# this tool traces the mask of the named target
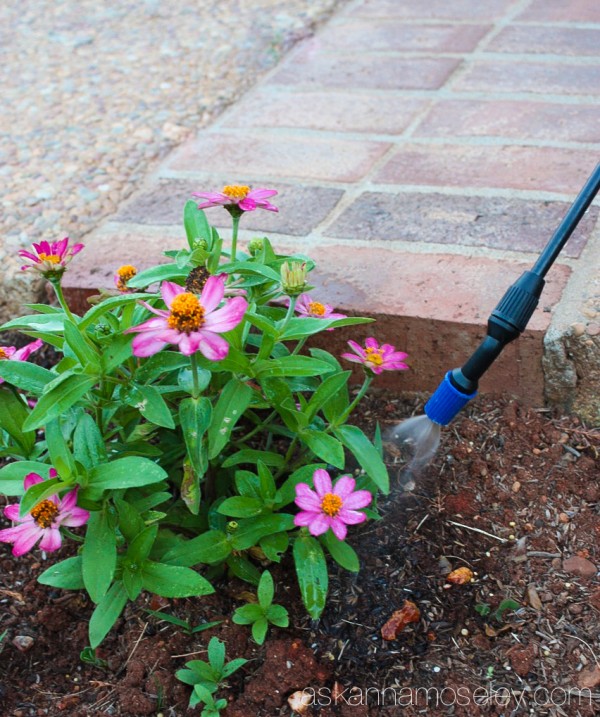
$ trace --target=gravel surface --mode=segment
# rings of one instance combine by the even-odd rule
[[[40,239],[57,239],[67,235],[79,241],[126,198],[158,160],[179,143],[207,124],[266,71],[298,40],[306,36],[344,0],[142,0],[99,3],[95,0],[4,0],[0,5],[0,79],[3,101],[0,107],[0,261],[3,267],[0,294],[0,320],[13,315],[41,289],[28,274],[20,271],[16,250]]]

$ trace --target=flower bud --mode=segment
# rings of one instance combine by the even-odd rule
[[[199,249],[200,250],[207,251],[208,249],[208,243],[206,239],[200,238],[196,238],[193,242],[193,249],[195,250]]]
[[[302,294],[307,284],[306,278],[308,271],[306,262],[293,261],[289,262],[285,261],[281,266],[280,272],[281,274],[281,283],[283,292],[289,296],[296,296]]]
[[[259,237],[254,237],[249,243],[248,248],[250,255],[254,256],[260,252],[264,247],[264,239]]]

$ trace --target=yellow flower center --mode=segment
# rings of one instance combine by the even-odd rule
[[[127,281],[131,280],[137,273],[137,268],[131,265],[123,265],[117,269],[116,273],[119,278],[118,284],[117,288],[121,291],[127,291]]]
[[[59,256],[55,254],[46,254],[42,252],[38,255],[40,260],[48,262],[52,264],[57,264],[61,262],[60,256]]]
[[[185,292],[176,296],[171,303],[171,313],[168,319],[168,324],[170,328],[183,332],[188,334],[199,329],[204,324],[204,309],[195,295],[191,293]]]
[[[383,362],[383,358],[382,353],[380,349],[366,348],[365,351],[366,356],[365,359],[376,366],[380,366]]]
[[[327,515],[332,517],[336,516],[342,507],[343,503],[342,498],[335,494],[331,493],[327,493],[322,499],[321,504],[321,510]]]
[[[49,528],[52,524],[54,519],[59,511],[58,506],[51,500],[47,499],[35,506],[30,513],[39,527],[44,528]]]
[[[309,312],[318,316],[323,316],[326,310],[324,305],[319,302],[310,302],[308,306]]]
[[[223,188],[222,193],[229,197],[233,200],[238,201],[242,200],[247,197],[251,187],[243,185],[228,185]]]
[[[1,347],[0,348],[0,359],[7,359],[9,358],[8,355],[5,350]]]

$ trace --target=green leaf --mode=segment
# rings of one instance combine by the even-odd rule
[[[273,534],[261,538],[259,543],[260,547],[263,551],[268,559],[274,562],[280,562],[282,554],[286,552],[289,545],[289,537],[287,532],[283,532],[279,533]]]
[[[132,343],[130,334],[118,334],[112,336],[109,344],[103,347],[101,357],[101,372],[104,374],[109,374],[127,360],[132,357]]]
[[[24,425],[28,422],[29,410],[22,399],[6,386],[0,388],[0,428],[7,432],[10,436],[21,448],[24,454],[28,456],[33,450],[35,443],[35,432],[29,429]],[[9,361],[1,361],[0,363],[9,363]]]
[[[220,673],[222,673],[225,663],[225,643],[220,640],[216,637],[212,637],[209,643],[207,653],[208,651],[208,659],[212,668]]]
[[[320,543],[314,537],[301,535],[294,542],[293,552],[298,581],[303,602],[310,616],[314,619],[318,619],[325,608],[328,586],[328,574],[326,560]]]
[[[232,554],[227,560],[227,564],[232,574],[241,579],[253,585],[258,585],[260,578],[260,573],[254,564],[252,563],[246,558],[240,555]]]
[[[237,658],[227,663],[223,669],[222,674],[223,678],[227,678],[241,667],[249,661],[244,658]]]
[[[267,535],[274,533],[291,530],[294,528],[294,516],[280,513],[239,520],[238,528],[230,535],[230,540],[231,544],[235,550],[245,550],[257,544],[260,539]]]
[[[319,376],[333,371],[331,365],[323,361],[313,358],[305,356],[290,355],[279,358],[257,361],[254,367],[256,378],[267,377],[310,376]]]
[[[144,360],[142,364],[135,374],[136,381],[140,384],[147,384],[173,371],[189,366],[190,359],[179,352],[163,350]]]
[[[192,515],[198,515],[200,510],[201,495],[200,478],[187,458],[183,465],[183,475],[180,487],[180,495],[182,500]]]
[[[163,597],[176,598],[205,595],[213,593],[214,589],[206,579],[190,568],[154,562],[146,560],[143,566],[142,577],[144,589]]]
[[[45,436],[51,463],[59,470],[63,479],[68,480],[76,471],[75,460],[71,452],[63,435],[60,417],[48,422],[45,431]]]
[[[264,616],[264,612],[260,605],[250,603],[236,609],[232,618],[232,621],[237,624],[245,625],[253,623],[256,620]]]
[[[23,427],[26,431],[39,428],[49,421],[64,413],[88,392],[96,383],[98,379],[81,375],[72,374],[42,395],[34,409],[25,422]]]
[[[51,381],[56,378],[56,374],[35,364],[25,361],[10,361],[0,361],[0,377],[5,379],[9,383],[24,391],[37,397],[41,395],[46,385]]]
[[[187,398],[180,402],[179,417],[188,455],[195,474],[198,479],[202,478],[208,467],[208,455],[203,440],[204,435],[211,424],[212,414],[212,406],[210,400],[204,396],[198,399]]]
[[[314,472],[318,469],[326,469],[326,464],[320,463],[315,463],[303,466],[292,473],[281,486],[278,491],[276,497],[276,507],[280,508],[294,501],[296,495],[295,488],[298,483],[305,483],[312,485]]]
[[[82,573],[82,556],[75,556],[64,560],[46,569],[37,579],[39,583],[62,589],[79,590],[84,589],[84,585]]]
[[[301,439],[311,450],[317,457],[338,468],[343,469],[345,465],[344,449],[340,442],[326,433],[310,429],[306,429],[299,434]]]
[[[262,500],[266,502],[274,500],[276,493],[276,484],[272,474],[266,465],[262,461],[258,461],[258,470],[260,482],[261,496]]]
[[[269,571],[264,571],[261,576],[258,586],[257,596],[261,607],[266,609],[270,606],[273,600],[275,591],[273,579]]]
[[[105,299],[87,311],[77,326],[82,331],[97,323],[102,316],[113,309],[129,304],[133,303],[141,299],[149,299],[148,294],[142,293],[131,293]]]
[[[338,539],[330,529],[325,534],[321,536],[321,540],[334,560],[343,568],[351,572],[358,572],[360,568],[359,558],[353,548],[347,543]]]
[[[112,586],[96,607],[90,619],[89,628],[89,638],[91,647],[96,648],[102,641],[116,622],[124,608],[127,602],[127,594],[123,583],[119,581],[112,585]]]
[[[222,467],[226,468],[242,464],[251,464],[256,465],[259,460],[270,466],[278,468],[282,467],[284,463],[284,456],[278,453],[248,449],[244,449],[231,455],[222,463]]]
[[[73,352],[82,366],[86,369],[86,373],[98,373],[100,366],[100,357],[96,348],[92,348],[91,342],[84,337],[77,326],[70,321],[66,321],[64,325],[64,333],[65,341],[68,346]]]
[[[326,377],[310,399],[306,411],[307,416],[312,419],[324,405],[339,393],[345,389],[347,394],[346,385],[351,374],[351,371],[344,371],[346,372],[336,373]]]
[[[167,473],[159,466],[148,458],[129,456],[96,466],[90,472],[90,487],[95,492],[102,491],[106,489],[123,489],[148,485],[159,482],[167,478]]]
[[[63,482],[60,477],[55,477],[30,486],[27,490],[20,503],[19,516],[23,517],[29,513],[36,505],[62,489],[70,486],[70,484]]]
[[[93,418],[88,414],[82,413],[79,418],[73,436],[73,450],[75,459],[89,470],[93,468],[94,466],[107,461],[107,454],[106,449],[102,435]]]
[[[268,629],[268,623],[266,618],[262,617],[253,623],[252,628],[252,635],[257,644],[262,645],[264,642]]]
[[[307,317],[294,317],[288,323],[285,329],[279,338],[281,341],[298,340],[328,329],[354,325],[372,323],[375,319],[363,317],[348,317],[344,319],[331,319]]]
[[[127,551],[127,559],[140,564],[148,558],[158,534],[158,525],[151,525],[142,530],[132,541]]]
[[[238,518],[250,517],[258,515],[263,511],[264,506],[262,500],[255,498],[240,496],[234,496],[224,500],[218,507],[218,512],[229,517]]]
[[[45,463],[34,461],[16,461],[0,468],[0,493],[9,496],[19,496],[24,495],[25,491],[24,486],[24,478],[30,473],[36,473],[43,477],[47,477],[50,466]]]
[[[144,417],[150,422],[156,425],[171,429],[175,428],[175,424],[169,408],[161,394],[155,387],[148,385],[136,385],[134,395],[137,393],[141,394],[141,401],[136,398],[129,399],[128,404],[136,407]]]
[[[227,536],[224,532],[217,530],[210,530],[168,551],[163,558],[163,562],[178,566],[191,567],[201,563],[208,564],[222,563],[230,555],[232,548]]]
[[[198,209],[196,201],[188,200],[184,207],[184,225],[189,246],[192,251],[194,248],[194,241],[197,239],[204,239],[209,245],[211,240],[211,228],[207,220],[203,210]]]
[[[139,565],[125,563],[123,567],[122,580],[128,596],[129,600],[133,601],[137,599],[143,588],[143,581]]]
[[[250,471],[240,470],[235,472],[235,483],[238,493],[243,496],[257,499],[262,502],[262,496],[260,480],[258,476]]]
[[[352,453],[370,478],[384,494],[389,494],[389,476],[385,465],[377,450],[358,426],[344,425],[333,430],[335,434],[339,439]]]
[[[85,587],[93,602],[99,603],[107,592],[112,582],[115,572],[117,561],[116,536],[115,529],[110,518],[107,506],[103,510],[92,513],[88,522],[84,545],[82,551],[82,574]]]
[[[184,281],[188,272],[180,268],[175,264],[162,264],[150,268],[140,272],[134,277],[128,281],[128,288],[142,288],[150,285],[156,282],[161,282],[166,280],[175,282]],[[148,299],[148,294],[142,297]]]
[[[243,275],[248,274],[257,274],[263,277],[269,281],[278,283],[282,280],[279,272],[266,265],[251,261],[241,261],[222,265],[220,269],[228,273],[235,273]]]
[[[119,528],[125,539],[130,544],[138,534],[145,530],[145,523],[137,509],[128,502],[115,497],[114,502],[117,509],[119,520]]]
[[[230,440],[231,432],[250,404],[253,392],[249,385],[235,378],[231,378],[223,389],[214,410],[213,419],[208,431],[209,449],[209,458],[212,459],[216,457]]]
[[[62,312],[59,314],[38,314],[19,317],[11,320],[0,327],[0,330],[20,330],[25,333],[34,332],[62,333],[64,329],[65,316]]]
[[[289,624],[289,617],[287,609],[281,605],[271,605],[266,613],[266,617],[269,622],[279,627],[287,627]]]

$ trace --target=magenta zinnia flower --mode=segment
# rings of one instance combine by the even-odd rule
[[[203,209],[218,206],[231,207],[242,212],[253,211],[258,208],[276,212],[279,210],[267,200],[278,193],[276,190],[266,189],[256,189],[252,190],[249,186],[241,185],[228,185],[223,188],[222,192],[209,192],[193,193],[192,196],[201,198],[207,200],[198,205],[198,209]]]
[[[403,362],[409,355],[395,350],[395,347],[389,344],[382,344],[380,347],[378,343],[374,338],[367,338],[365,342],[365,349],[352,340],[348,341],[349,345],[355,353],[343,353],[342,357],[349,361],[363,364],[365,368],[376,374],[380,374],[385,370],[407,370],[409,367]]]
[[[314,491],[305,483],[296,484],[296,494],[295,503],[303,510],[295,516],[294,523],[298,526],[308,526],[309,532],[315,536],[323,534],[330,528],[339,540],[345,540],[347,533],[347,525],[362,523],[368,516],[358,510],[367,506],[372,502],[372,494],[366,490],[355,491],[355,480],[347,475],[340,477],[333,488],[329,474],[324,469],[317,469],[313,475]]]
[[[342,319],[347,318],[346,314],[334,313],[334,308],[330,305],[321,303],[313,300],[309,294],[301,294],[298,298],[295,308],[296,312],[301,315],[314,318],[329,319]],[[333,328],[329,328],[328,331],[333,331]]]
[[[226,302],[222,308],[216,309],[223,299],[225,291],[225,275],[209,276],[199,298],[179,285],[165,280],[161,286],[161,295],[169,310],[157,310],[145,302],[141,303],[158,316],[125,331],[138,333],[132,344],[134,356],[145,357],[155,354],[169,344],[176,344],[183,355],[191,355],[199,350],[207,359],[215,361],[222,360],[227,356],[229,349],[227,341],[218,334],[232,330],[241,322],[248,305],[242,296],[235,297]]]
[[[19,517],[19,504],[11,504],[5,507],[4,515],[18,525],[0,531],[0,542],[13,543],[12,554],[17,557],[22,555],[32,549],[41,537],[40,549],[47,552],[57,551],[61,546],[62,539],[60,531],[60,526],[71,527],[77,527],[86,523],[90,515],[88,511],[76,506],[78,487],[66,493],[61,499],[56,494],[40,502],[24,517]],[[25,490],[44,480],[41,476],[35,473],[29,473],[24,480],[24,486]],[[50,468],[49,479],[57,476],[56,470]]]
[[[43,344],[43,340],[39,339],[28,344],[20,349],[17,349],[13,346],[6,346],[0,347],[0,360],[26,361],[32,353],[40,348]],[[4,379],[0,377],[0,384],[4,382]]]
[[[31,268],[43,274],[61,274],[74,256],[84,248],[84,244],[78,243],[69,248],[69,238],[66,237],[59,241],[51,242],[43,241],[38,244],[34,243],[32,247],[35,253],[21,249],[18,253],[21,258],[29,259],[31,263],[21,267],[22,271]]]

